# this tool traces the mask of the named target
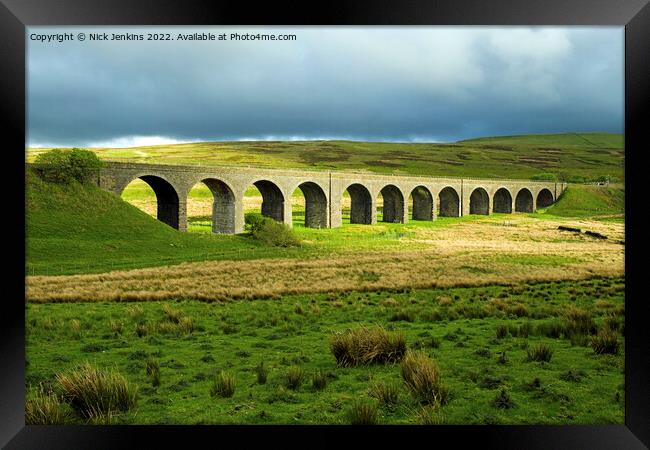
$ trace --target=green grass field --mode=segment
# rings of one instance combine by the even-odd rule
[[[101,370],[116,370],[138,389],[136,406],[125,412],[98,413],[91,418],[81,416],[66,401],[61,405],[64,423],[183,424],[243,423],[258,424],[348,424],[353,403],[360,399],[376,409],[378,424],[624,424],[624,192],[621,188],[572,184],[557,203],[536,213],[499,214],[371,226],[350,224],[348,219],[340,229],[305,229],[301,193],[294,193],[294,231],[303,244],[295,249],[266,246],[247,233],[233,236],[212,235],[208,213],[212,193],[200,184],[192,190],[188,204],[188,233],[177,232],[138,208],[153,212],[156,197],[146,183],[132,183],[120,198],[91,186],[46,184],[29,170],[26,179],[27,264],[26,341],[28,405],[39,404],[36,388],[62,394],[56,375],[68,373],[85,360]],[[196,162],[305,167],[484,177],[529,177],[544,172],[594,179],[606,175],[623,179],[622,135],[568,134],[551,136],[496,137],[449,144],[391,144],[350,142],[214,143],[98,151],[103,157],[185,163]],[[400,375],[400,364],[338,367],[328,345],[331,334],[365,325],[404,334],[409,349],[422,351],[437,361],[451,400],[445,405],[424,406],[410,395]],[[57,303],[29,297],[35,286],[45,293],[88,288],[93,301]],[[233,397],[210,396],[211,385],[222,370],[234,377],[236,386]],[[597,354],[590,344],[600,332],[614,334],[618,348],[611,354]],[[384,383],[395,387],[397,403],[386,406],[370,395],[373,386]],[[260,288],[252,294],[204,297],[224,284]],[[553,351],[549,362],[527,361],[527,354],[542,343]],[[557,230],[561,224],[606,234],[608,241]],[[298,366],[304,373],[304,382],[295,390],[286,386],[286,373]],[[146,372],[147,360],[159,363],[161,384],[157,386]],[[165,293],[162,300],[121,301],[121,291],[143,299],[150,293]],[[269,380],[258,384],[255,369],[264,360]],[[247,210],[255,210],[259,195],[253,188],[247,194]],[[316,374],[325,375],[326,387],[317,390],[311,383]],[[179,286],[187,286],[204,301],[188,300]],[[317,291],[316,278],[331,287]]]
[[[410,174],[437,176],[503,178],[528,178],[544,173],[563,174],[571,181],[609,176],[620,181],[624,179],[623,163],[624,159],[623,135],[602,133],[568,133],[556,135],[529,135],[475,139],[447,144],[422,144],[343,141],[259,142],[211,142],[114,149],[92,149],[103,159],[152,163],[191,164],[249,166],[286,168],[308,168],[322,170],[360,170],[381,173]],[[27,161],[33,161],[34,156],[50,149],[31,148],[27,152]]]
[[[131,382],[139,386],[138,409],[114,416],[111,423],[203,424],[224,423],[274,424],[349,424],[348,411],[355,398],[378,404],[368,393],[373,383],[395,384],[399,393],[396,406],[379,408],[379,424],[417,424],[422,406],[410,396],[400,377],[400,364],[339,367],[330,351],[328,338],[332,333],[364,325],[379,326],[405,334],[408,348],[422,350],[439,362],[442,379],[451,392],[451,400],[435,413],[442,424],[622,424],[624,419],[624,351],[616,355],[598,355],[589,347],[586,335],[575,335],[573,341],[557,330],[567,326],[567,316],[572,307],[587,312],[601,329],[605,320],[623,325],[623,279],[605,279],[573,283],[557,282],[510,288],[497,286],[484,288],[288,296],[278,300],[235,301],[226,303],[168,302],[27,305],[27,385],[43,384],[56,390],[54,375],[74,369],[75,364],[87,361],[98,367],[115,367]],[[166,304],[192,320],[194,331],[187,333],[173,327],[137,334],[136,327],[171,322],[162,307]],[[222,370],[235,376],[236,390],[231,398],[210,397],[210,387],[215,376]],[[526,361],[528,350],[543,342],[554,350],[550,362]],[[283,386],[290,366],[301,366],[306,378],[296,391]],[[145,371],[145,360],[153,356],[160,364],[160,386],[154,386]],[[505,410],[490,404],[506,388],[515,406]],[[262,360],[269,371],[267,383],[258,385],[254,369]],[[328,384],[322,391],[312,388],[312,376],[319,371],[327,375]],[[505,337],[497,338],[497,326],[506,324],[510,329]],[[72,413],[68,422],[84,423]]]

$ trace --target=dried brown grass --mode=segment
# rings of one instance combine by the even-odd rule
[[[558,234],[555,223],[521,218],[517,227],[498,227],[496,222],[462,222],[438,229],[413,228],[415,236],[403,239],[412,243],[425,244],[427,248],[357,253],[352,256],[346,253],[306,259],[274,258],[256,260],[185,263],[173,266],[68,276],[30,276],[26,278],[27,300],[35,302],[116,301],[138,301],[180,298],[210,301],[240,298],[266,298],[294,294],[412,288],[457,287],[584,279],[624,275],[624,246],[611,241],[599,241]],[[614,235],[619,224],[602,224],[605,234]],[[371,272],[376,276],[364,278],[363,273]],[[132,311],[132,316],[139,316],[138,311]],[[507,306],[496,303],[497,308]]]

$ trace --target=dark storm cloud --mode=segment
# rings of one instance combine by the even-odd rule
[[[85,32],[147,33],[153,29],[84,27],[56,28],[34,27],[28,30],[28,144],[40,146],[124,145],[172,141],[250,139],[333,138],[409,141],[443,141],[490,135],[576,131],[623,131],[623,28],[492,28],[410,27],[338,28],[334,27],[240,28],[154,28],[159,32],[215,32],[295,33],[297,41],[255,42],[90,42],[41,43],[29,40],[30,33]]]

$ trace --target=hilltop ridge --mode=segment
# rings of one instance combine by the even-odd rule
[[[566,133],[550,135],[527,135],[478,138],[450,143],[393,143],[350,141],[249,141],[205,142],[123,148],[91,148],[99,157],[106,160],[152,163],[251,166],[274,168],[283,168],[368,171],[375,173],[385,173],[456,177],[515,178],[528,179],[543,176],[558,176],[572,182],[593,181],[606,176],[617,182],[624,179],[624,151],[622,134],[602,133]],[[27,149],[27,160],[32,162],[36,155],[50,149]]]

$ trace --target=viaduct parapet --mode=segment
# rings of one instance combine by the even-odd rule
[[[316,228],[333,228],[342,226],[342,206],[344,191],[348,191],[351,200],[350,223],[377,224],[377,200],[380,194],[383,198],[383,222],[407,223],[410,218],[414,220],[435,220],[437,216],[458,217],[469,214],[531,212],[554,203],[566,188],[566,183],[520,180],[430,177],[393,175],[340,171],[318,171],[237,167],[179,166],[180,165],[105,162],[99,177],[99,186],[119,196],[132,181],[139,178],[151,186],[157,196],[157,218],[172,227],[182,231],[187,229],[186,205],[189,192],[198,183],[203,182],[214,194],[212,228],[214,233],[232,234],[244,232],[244,216],[243,201],[245,193],[252,184],[262,193],[262,214],[292,226],[292,213],[291,196],[296,189],[300,189],[305,197],[305,226]]]

